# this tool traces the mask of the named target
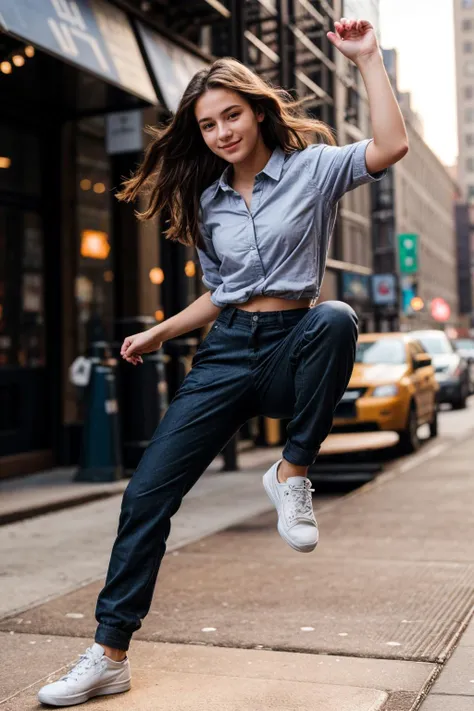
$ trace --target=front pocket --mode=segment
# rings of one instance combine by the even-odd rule
[[[206,336],[200,343],[192,360],[192,367],[197,364],[203,354],[205,354],[212,345],[213,341],[218,337],[221,326],[220,324],[215,323]]]
[[[207,348],[212,342],[216,337],[218,335],[221,328],[221,323],[215,323],[214,324],[205,337],[198,348],[200,349],[203,347]]]

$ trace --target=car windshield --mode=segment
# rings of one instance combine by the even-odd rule
[[[355,363],[400,365],[406,363],[406,353],[403,341],[392,338],[382,338],[378,340],[359,342],[357,346]]]
[[[454,342],[456,347],[460,349],[473,350],[474,350],[474,341],[469,339],[456,339]]]
[[[449,354],[453,353],[453,348],[447,337],[443,335],[427,335],[417,334],[417,338],[421,343],[423,347],[429,354],[434,355]]]

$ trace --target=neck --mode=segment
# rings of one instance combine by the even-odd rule
[[[247,183],[253,183],[255,177],[266,165],[272,153],[272,152],[265,144],[261,138],[252,152],[244,161],[233,165],[233,181],[246,184]]]

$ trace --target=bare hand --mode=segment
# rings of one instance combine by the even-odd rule
[[[331,43],[346,57],[356,63],[361,57],[369,56],[379,51],[378,44],[374,28],[370,22],[362,20],[348,20],[342,17],[340,22],[335,21],[335,28],[336,32],[328,32],[327,36]]]
[[[121,355],[126,361],[135,365],[143,363],[142,354],[152,352],[161,348],[162,342],[156,340],[156,334],[150,333],[150,331],[145,331],[125,338],[121,348]]]

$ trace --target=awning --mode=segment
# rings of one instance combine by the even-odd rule
[[[104,0],[28,0],[0,0],[0,25],[9,33],[29,42],[86,70],[153,104],[157,104],[158,100],[150,79],[131,25],[125,13]]]
[[[150,65],[154,73],[156,80],[168,109],[175,112],[186,87],[195,73],[209,65],[205,61],[171,42],[140,22],[136,23]]]

